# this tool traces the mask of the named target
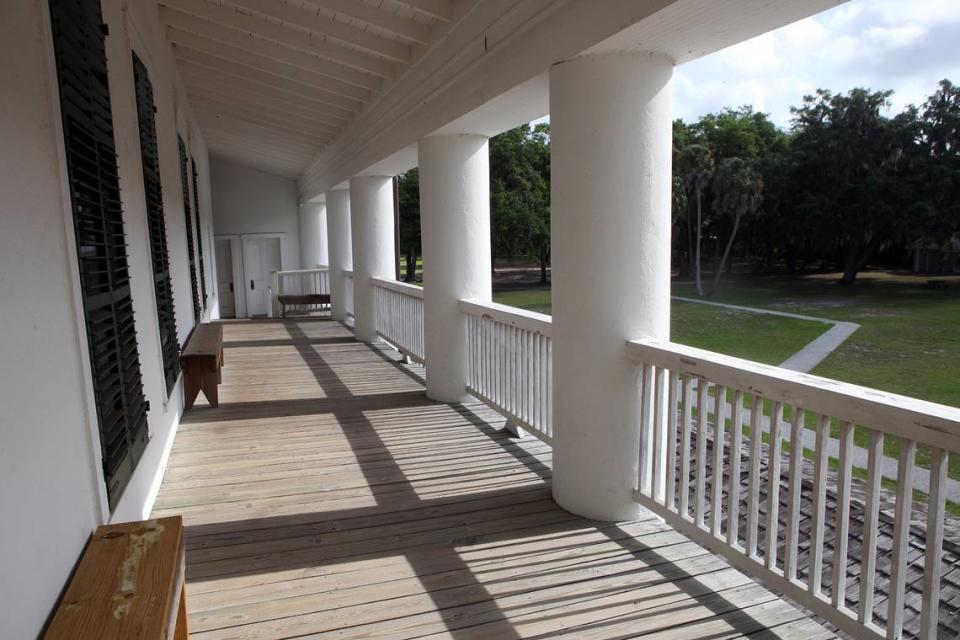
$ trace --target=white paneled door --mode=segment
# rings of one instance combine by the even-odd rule
[[[268,288],[272,286],[272,272],[280,269],[280,238],[243,238],[243,257],[247,306],[247,315],[251,317],[268,315],[268,310],[271,303]]]
[[[235,284],[234,279],[232,241],[228,239],[215,239],[215,251],[218,287],[220,318],[236,318]]]

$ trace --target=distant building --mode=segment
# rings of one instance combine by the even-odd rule
[[[931,240],[915,242],[913,249],[913,273],[949,273],[960,272],[960,236],[955,236],[944,243]]]

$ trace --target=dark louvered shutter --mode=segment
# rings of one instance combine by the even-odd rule
[[[182,137],[178,136],[178,142],[181,170],[181,176],[185,217],[185,224],[187,240],[188,257],[195,323],[199,323],[201,319],[201,309],[198,291],[197,268],[196,264],[193,231],[193,222],[191,214],[188,175],[188,169],[186,148]]]
[[[201,220],[199,210],[198,185],[198,176],[195,162],[192,157],[190,161],[191,166],[192,176],[194,210],[196,222],[197,234],[197,243],[199,266],[200,283],[203,307],[205,310],[207,303],[207,292],[206,288],[203,246],[203,238]]]
[[[160,177],[155,119],[155,110],[152,86],[145,66],[134,52],[133,63],[145,195],[157,316],[165,381],[168,394],[172,392],[180,370],[174,306]]]
[[[113,510],[147,444],[147,408],[143,393],[137,341],[131,297],[104,44],[105,33],[99,0],[50,0],[50,4],[70,191],[77,247],[79,271],[109,506]]]

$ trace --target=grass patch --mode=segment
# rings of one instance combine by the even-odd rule
[[[769,364],[779,364],[827,330],[828,326],[821,323],[774,316],[760,315],[674,300],[672,307],[671,330],[673,341],[683,344]],[[526,289],[496,292],[493,299],[499,303],[547,314],[551,314],[551,293],[549,289]]]

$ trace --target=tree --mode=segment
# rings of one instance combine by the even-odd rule
[[[937,89],[925,102],[919,120],[921,152],[925,161],[925,187],[922,200],[921,224],[917,228],[916,241],[937,245],[945,252],[960,232],[960,87],[945,79],[940,82]]]
[[[418,169],[414,168],[398,176],[399,226],[401,251],[406,263],[406,269],[405,282],[415,282],[417,259],[421,252],[421,230],[419,196],[419,180]]]
[[[541,265],[541,279],[546,282],[546,267],[549,262],[549,125],[539,125],[535,128],[523,125],[492,138],[490,142],[490,193],[492,244],[492,255],[536,255]]]
[[[892,122],[880,113],[889,105],[890,91],[870,91],[859,87],[844,95],[818,90],[816,96],[805,96],[802,106],[793,108],[795,137],[793,146],[799,158],[799,169],[808,175],[807,188],[813,192],[806,194],[807,200],[817,202],[828,214],[831,223],[825,231],[839,239],[843,255],[843,284],[852,284],[867,261],[884,243],[894,237],[902,210],[884,196],[889,195],[891,182],[910,140],[905,127]]]
[[[713,175],[714,165],[712,154],[707,147],[697,144],[688,145],[681,153],[678,169],[679,175],[684,183],[688,198],[693,202],[696,212],[695,243],[692,252],[694,256],[694,276],[698,295],[703,296],[703,290],[701,276],[701,254],[703,219],[702,210],[702,200],[703,194]]]
[[[721,259],[715,271],[711,294],[716,293],[719,287],[720,280],[744,216],[755,214],[759,208],[762,200],[763,180],[760,174],[755,169],[752,162],[734,157],[725,159],[718,164],[714,177],[713,188],[715,195],[713,206],[716,213],[722,216],[732,216],[733,220],[732,228]]]

